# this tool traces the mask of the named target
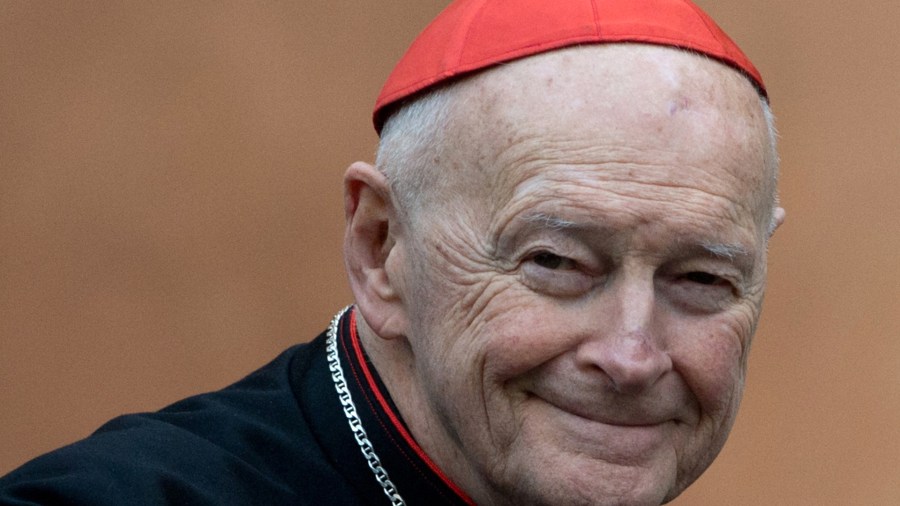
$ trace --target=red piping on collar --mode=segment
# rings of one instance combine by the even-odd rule
[[[475,506],[474,502],[431,460],[406,429],[390,406],[374,380],[373,376],[365,360],[357,334],[356,319],[356,308],[354,307],[350,314],[350,337],[356,360],[362,371],[370,389],[374,394],[380,405],[399,434],[428,467],[452,490],[464,501],[470,505]]]

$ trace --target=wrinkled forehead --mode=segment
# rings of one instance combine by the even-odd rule
[[[451,95],[448,141],[465,152],[474,151],[480,161],[512,148],[526,149],[533,142],[554,141],[556,146],[578,139],[611,149],[621,146],[679,150],[699,157],[704,150],[717,156],[730,153],[747,158],[747,150],[764,158],[768,149],[765,121],[756,89],[739,72],[706,57],[674,48],[636,44],[612,44],[575,47],[537,55],[486,71],[457,84]]]
[[[759,96],[753,85],[737,71],[705,56],[673,48],[636,44],[611,44],[569,48],[526,58],[482,73],[458,84],[450,109],[450,120],[446,139],[463,159],[461,166],[474,166],[494,180],[499,178],[508,186],[533,171],[542,170],[542,164],[577,164],[615,160],[636,164],[665,162],[670,166],[661,173],[670,178],[715,178],[731,186],[728,190],[748,195],[748,200],[758,201],[767,177],[768,134]],[[681,172],[667,169],[681,166]]]
[[[533,56],[483,72],[460,84],[461,102],[454,106],[455,118],[490,124],[504,118],[519,124],[543,124],[548,132],[568,126],[574,121],[585,122],[583,127],[618,122],[659,120],[671,124],[683,119],[694,123],[707,120],[751,129],[764,124],[759,95],[751,83],[735,70],[705,56],[675,48],[628,43],[574,47]]]

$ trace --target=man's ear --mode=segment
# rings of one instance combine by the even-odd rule
[[[770,238],[778,228],[784,223],[786,216],[786,212],[783,207],[777,206],[773,212],[772,221],[768,234]]]
[[[389,339],[405,335],[407,328],[406,309],[402,295],[402,277],[396,269],[404,266],[402,238],[398,241],[401,228],[391,195],[390,187],[384,174],[371,165],[363,162],[356,162],[347,169],[344,178],[344,202],[346,222],[344,245],[344,260],[357,306],[366,324],[380,337]]]

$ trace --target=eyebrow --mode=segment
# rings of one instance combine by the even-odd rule
[[[572,221],[566,220],[541,212],[532,212],[534,213],[529,213],[523,218],[526,222],[555,230],[585,228]]]
[[[698,244],[688,241],[680,240],[676,242],[675,249],[698,249],[713,257],[728,260],[734,262],[749,261],[754,255],[745,246],[738,244],[703,242]],[[588,230],[587,226],[549,214],[542,212],[532,212],[525,215],[524,219],[527,223],[555,230]]]
[[[705,244],[700,244],[703,250],[716,257],[727,259],[732,261],[739,258],[746,258],[752,256],[750,252],[743,246],[734,244],[715,244],[707,243]]]

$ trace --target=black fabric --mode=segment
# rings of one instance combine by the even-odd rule
[[[292,347],[263,368],[224,390],[188,398],[157,412],[122,416],[109,422],[86,439],[37,458],[0,479],[0,505],[112,505],[135,504],[206,505],[380,505],[389,504],[352,435],[335,390],[325,355],[325,334],[309,343]],[[347,316],[341,324],[339,355],[358,412],[378,455],[407,504],[465,504],[399,436],[363,381],[358,381],[359,366],[346,351],[351,349]]]

